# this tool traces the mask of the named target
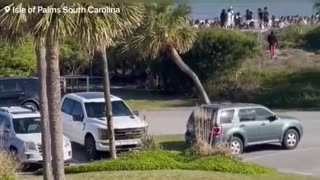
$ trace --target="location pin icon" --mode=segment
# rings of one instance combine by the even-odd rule
[[[10,8],[11,10],[10,6],[6,6],[4,9],[6,13],[10,12]]]

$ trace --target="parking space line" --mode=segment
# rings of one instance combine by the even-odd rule
[[[268,157],[276,156],[284,154],[288,154],[288,152],[292,152],[293,153],[307,151],[313,150],[317,150],[319,149],[320,151],[320,147],[313,147],[309,148],[305,148],[299,149],[288,151],[275,152],[271,154],[263,155],[256,156],[252,157],[244,158],[246,157],[242,158],[246,161],[249,161],[263,158]]]

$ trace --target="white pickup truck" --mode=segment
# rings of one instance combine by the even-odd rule
[[[105,101],[103,92],[82,92],[80,93],[71,93],[64,96],[62,100],[62,108],[61,108],[63,120],[63,127],[64,135],[68,137],[71,141],[84,146],[89,160],[91,161],[97,159],[100,151],[109,151],[109,144],[105,110]],[[141,138],[148,125],[145,121],[140,120],[138,116],[131,111],[123,100],[115,96],[111,96],[112,112],[116,144],[116,150],[128,150],[140,148],[142,144]]]
[[[0,149],[3,148],[8,150],[15,154],[22,163],[27,164],[41,164],[43,160],[42,153],[41,137],[40,126],[40,113],[37,111],[17,106],[13,106],[9,107],[0,107]],[[67,163],[72,159],[72,153],[71,144],[68,138],[64,137],[64,145],[63,149],[64,161]]]

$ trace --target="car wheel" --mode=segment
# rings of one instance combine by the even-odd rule
[[[98,152],[97,152],[94,138],[91,136],[87,136],[85,139],[85,149],[87,156],[87,157],[90,162],[93,161],[97,159],[97,156]]]
[[[241,139],[237,137],[232,137],[229,145],[230,150],[232,155],[238,155],[242,153],[243,151],[243,143]]]
[[[10,147],[10,151],[11,155],[15,157],[16,159],[18,156],[18,152],[16,148],[12,147]]]
[[[290,130],[287,130],[283,138],[282,146],[287,149],[295,149],[297,146],[300,140],[300,139],[299,135],[297,131],[293,129],[288,129]]]
[[[24,107],[30,108],[35,110],[39,110],[38,107],[38,105],[34,102],[26,102],[21,105]]]

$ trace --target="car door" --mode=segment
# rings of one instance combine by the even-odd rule
[[[13,79],[9,80],[2,80],[1,83],[1,87],[0,100],[1,105],[6,106],[20,105],[21,98],[22,100],[24,96],[24,90],[23,92],[20,82],[19,84],[19,80]]]
[[[65,136],[67,136],[71,141],[75,141],[74,140],[72,136],[73,133],[72,132],[73,119],[72,114],[72,109],[75,101],[69,98],[64,98],[61,109],[62,113],[63,132]]]
[[[274,116],[274,113],[273,113],[269,110],[263,107],[256,107],[258,108],[254,108],[254,110],[256,114],[256,118],[257,120],[260,124],[260,137],[261,137],[260,141],[271,141],[280,139],[281,137],[282,122],[277,120],[271,121],[268,119],[272,116]]]
[[[77,101],[74,101],[73,104],[73,106],[71,110],[71,117],[72,122],[70,128],[72,128],[70,137],[71,136],[74,140],[75,142],[79,143],[83,143],[83,139],[84,127],[85,125],[83,121],[84,119],[84,113],[83,108],[81,103]]]
[[[253,143],[258,142],[260,138],[259,135],[260,135],[259,130],[260,122],[256,121],[255,114],[252,108],[242,108],[241,110],[240,108],[238,115],[239,119],[239,123],[238,125],[241,131],[245,134],[247,142],[248,143]]]
[[[7,117],[1,114],[0,115],[0,148],[7,148],[9,139],[11,134],[11,128],[10,119]]]

